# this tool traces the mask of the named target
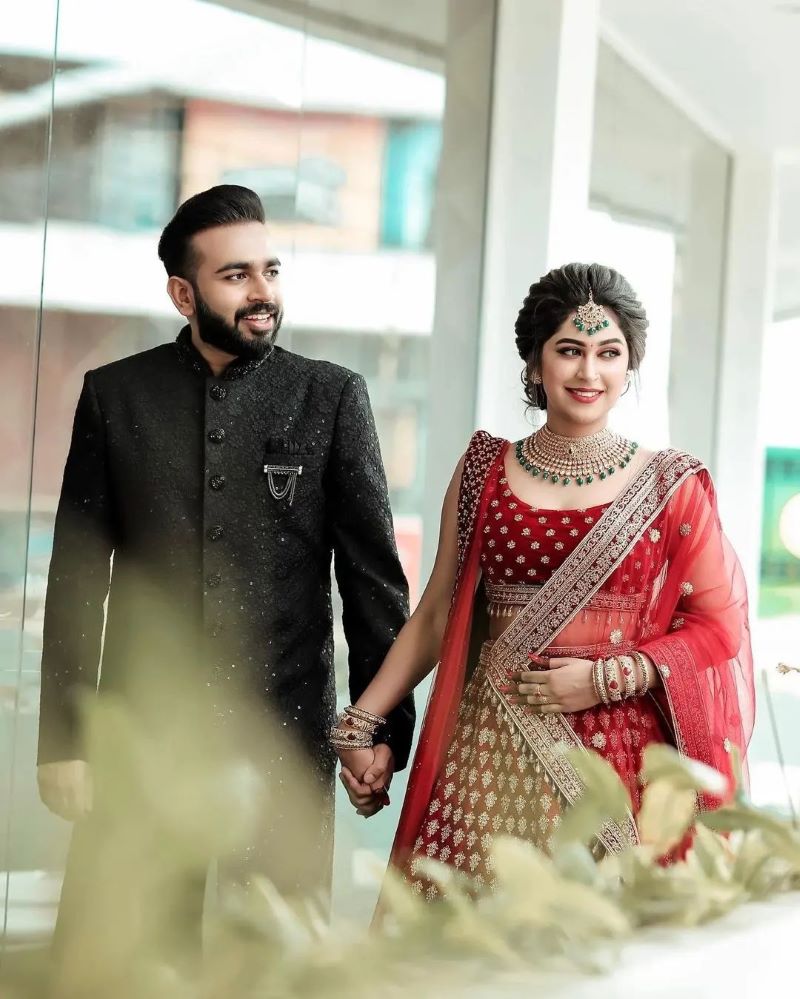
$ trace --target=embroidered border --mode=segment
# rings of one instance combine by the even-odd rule
[[[486,581],[485,586],[489,603],[504,606],[526,606],[541,589],[543,584],[529,584],[493,583]],[[624,612],[636,612],[646,604],[647,595],[643,593],[623,594],[616,594],[600,590],[591,597],[583,609],[590,610]]]
[[[563,714],[538,715],[527,712],[526,706],[507,704],[499,688],[505,684],[509,673],[520,667],[521,649],[541,651],[574,617],[627,555],[682,482],[703,466],[697,459],[682,452],[670,450],[655,454],[635,478],[618,496],[570,556],[536,594],[492,647],[487,675],[506,711],[546,767],[556,785],[568,800],[574,801],[582,791],[581,778],[560,749],[564,745],[584,747]],[[627,820],[622,825],[612,824],[604,833],[603,843],[614,852],[629,844],[631,829]],[[634,838],[636,834],[633,818],[629,816]]]
[[[465,453],[464,464],[459,489],[457,518],[458,556],[458,565],[457,580],[461,576],[472,536],[476,517],[488,474],[499,455],[508,444],[506,440],[493,437],[484,431],[477,431],[471,438]]]

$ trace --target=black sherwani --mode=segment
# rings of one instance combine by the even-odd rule
[[[310,360],[277,347],[263,362],[237,362],[217,379],[192,345],[187,327],[177,340],[87,373],[80,397],[57,516],[45,611],[39,763],[85,757],[78,696],[96,688],[102,649],[99,690],[143,703],[142,692],[180,672],[209,698],[219,719],[236,722],[236,697],[288,734],[328,790],[318,833],[318,860],[305,859],[301,874],[286,874],[287,891],[295,875],[309,887],[330,880],[333,756],[326,739],[335,709],[330,571],[332,554],[343,606],[351,698],[357,698],[376,671],[408,613],[407,585],[397,556],[384,472],[365,384],[361,376],[328,362]],[[400,768],[407,762],[415,719],[410,698],[393,713],[385,734]],[[265,833],[273,858],[288,827],[279,823]],[[271,815],[282,813],[272,798]]]

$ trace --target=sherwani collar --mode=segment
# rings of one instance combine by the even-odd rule
[[[213,371],[206,360],[193,344],[191,334],[191,328],[187,325],[180,332],[175,343],[176,349],[182,362],[204,377],[213,377]],[[261,358],[248,360],[238,359],[231,363],[219,377],[223,380],[231,380],[243,378],[258,369],[274,355],[274,348]]]

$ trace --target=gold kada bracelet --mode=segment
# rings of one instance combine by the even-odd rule
[[[336,749],[356,749],[373,748],[375,735],[379,727],[386,723],[386,719],[360,708],[348,706],[340,715],[336,723],[330,730],[329,743]]]

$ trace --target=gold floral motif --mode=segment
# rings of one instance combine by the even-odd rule
[[[618,629],[614,629],[611,633],[609,637],[611,644],[615,645],[619,645],[623,640],[624,636],[622,630]]]
[[[730,739],[726,737],[723,741],[723,747],[726,753],[730,754],[732,750],[732,744]]]
[[[690,535],[692,531],[692,524],[688,523],[682,523],[679,528],[679,532],[682,537],[686,537]]]
[[[692,583],[687,581],[680,584],[680,590],[683,596],[687,597],[692,595],[694,591],[694,587]]]
[[[685,618],[680,617],[673,619],[671,626],[671,630],[676,631],[681,629],[685,624]]]
[[[526,527],[522,529],[522,535],[525,537],[529,537],[531,533],[531,532],[530,528]]]
[[[657,543],[661,538],[661,534],[660,530],[654,528],[649,531],[649,538],[652,543]]]
[[[671,673],[670,669],[667,664],[662,664],[657,667],[659,672],[664,679],[669,679]]]
[[[607,740],[605,734],[601,732],[596,732],[591,738],[591,743],[595,748],[600,749],[604,749],[606,745]]]

